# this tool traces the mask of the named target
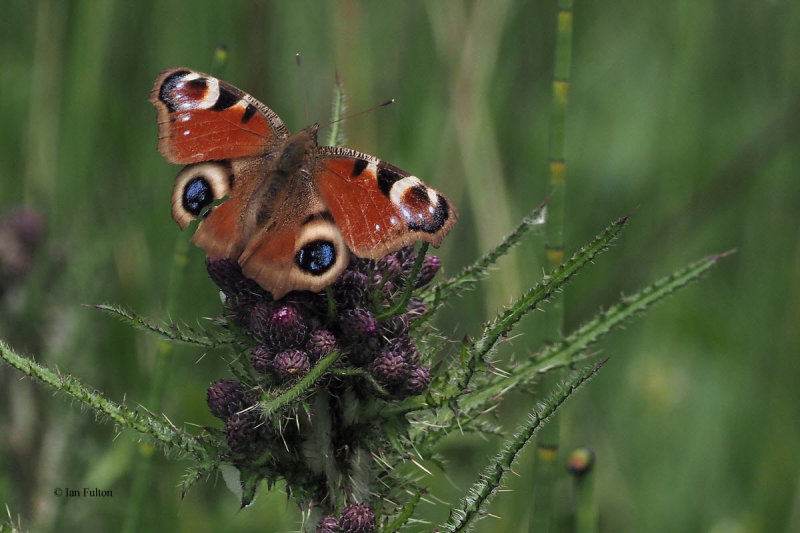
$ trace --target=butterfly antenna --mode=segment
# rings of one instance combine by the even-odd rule
[[[302,70],[301,61],[301,57],[300,53],[296,53],[296,60],[298,76],[302,91],[304,104],[305,107],[306,123],[310,123],[309,109],[308,105],[307,90],[307,86],[305,82]]]
[[[353,118],[360,115],[373,111],[379,108],[387,106],[391,104],[395,103],[395,99],[393,98],[384,102],[358,112],[341,117],[325,125],[327,127],[342,121]]]

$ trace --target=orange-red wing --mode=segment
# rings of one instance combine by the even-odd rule
[[[456,222],[457,214],[449,200],[414,176],[373,157],[352,150],[333,147],[321,147],[313,172],[318,187],[349,248],[360,257],[379,258],[404,246],[413,244],[419,241],[427,241],[437,247]]]
[[[261,102],[233,86],[208,75],[185,68],[174,68],[162,72],[155,81],[150,97],[158,112],[159,134],[159,152],[171,163],[183,164],[255,155],[262,153],[289,134],[278,116]]]

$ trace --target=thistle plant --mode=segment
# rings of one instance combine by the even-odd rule
[[[485,515],[488,504],[498,492],[519,453],[569,396],[601,368],[604,361],[590,361],[590,347],[606,334],[708,271],[724,254],[702,259],[617,302],[560,339],[524,356],[510,369],[497,368],[495,350],[525,315],[542,306],[580,270],[607,249],[629,220],[621,217],[482,326],[480,335],[450,343],[432,326],[432,318],[487,275],[491,266],[537,226],[545,215],[545,204],[534,209],[499,245],[460,273],[437,282],[441,263],[422,244],[417,251],[407,247],[376,261],[354,259],[338,281],[321,293],[294,292],[277,301],[256,284],[243,276],[237,263],[226,259],[206,262],[209,275],[223,296],[222,312],[203,329],[173,322],[159,323],[117,306],[101,305],[96,307],[172,342],[187,343],[226,354],[231,374],[214,381],[206,391],[207,406],[221,424],[192,431],[174,425],[166,416],[117,404],[70,375],[48,369],[0,344],[3,359],[26,374],[62,392],[122,427],[149,437],[171,455],[185,457],[191,463],[182,485],[184,494],[196,482],[220,471],[246,507],[259,490],[270,490],[279,480],[292,500],[304,511],[303,531],[394,531],[413,523],[415,512],[427,489],[425,462],[441,463],[436,446],[450,432],[502,433],[488,414],[509,390],[523,386],[556,369],[566,369],[566,378],[541,398],[460,500],[451,499],[449,517],[439,530],[464,531]]]

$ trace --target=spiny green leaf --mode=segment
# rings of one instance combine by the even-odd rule
[[[235,344],[240,340],[231,332],[224,330],[220,330],[213,332],[209,330],[199,330],[184,324],[170,323],[159,323],[118,306],[100,304],[88,306],[110,314],[135,328],[154,333],[169,341],[202,346],[210,348]]]
[[[190,454],[200,461],[207,461],[209,456],[207,451],[193,436],[169,423],[160,419],[151,413],[145,414],[127,408],[110,400],[97,390],[85,386],[74,376],[50,369],[16,353],[0,340],[0,357],[9,364],[32,378],[36,379],[66,394],[80,403],[96,412],[100,416],[108,418],[123,428],[131,429],[150,437],[167,449],[184,454]]]
[[[414,494],[409,502],[405,505],[403,509],[395,518],[391,523],[384,528],[384,533],[393,533],[400,529],[411,517],[421,499],[423,493],[423,489],[418,489]]]
[[[657,281],[634,294],[624,298],[607,310],[599,313],[559,342],[549,345],[536,356],[528,359],[509,371],[509,375],[501,379],[491,380],[473,387],[473,393],[463,399],[461,406],[464,411],[469,413],[479,409],[484,409],[495,401],[505,391],[531,381],[538,373],[571,364],[581,359],[591,345],[610,332],[620,327],[634,317],[642,313],[656,303],[701,277],[731,252],[726,252],[701,259],[690,264]]]
[[[573,275],[607,248],[622,229],[628,220],[627,216],[619,219],[609,226],[591,242],[575,253],[568,261],[557,268],[505,309],[490,323],[485,326],[483,335],[474,342],[469,351],[469,359],[482,360],[502,338],[506,336],[518,321],[565,284]],[[459,378],[459,389],[465,389],[469,384],[469,379],[464,380],[464,376],[471,377],[472,371],[470,365],[464,370]]]
[[[605,361],[571,374],[562,385],[545,399],[540,406],[531,412],[526,421],[519,426],[513,437],[504,443],[503,448],[487,466],[462,500],[459,506],[451,511],[449,520],[441,526],[444,531],[461,532],[466,530],[481,516],[483,511],[498,491],[506,475],[511,469],[517,457],[534,435],[556,412],[573,393],[599,371]]]
[[[420,295],[427,304],[436,306],[437,292],[440,301],[446,301],[447,297],[456,292],[473,288],[475,284],[489,275],[490,267],[496,263],[500,258],[510,252],[530,230],[543,223],[546,203],[544,202],[528,213],[513,231],[506,236],[498,246],[488,252],[474,263],[452,278],[443,281],[424,291]]]

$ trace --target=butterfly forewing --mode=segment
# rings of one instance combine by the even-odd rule
[[[159,134],[159,151],[169,162],[183,164],[256,155],[267,150],[288,134],[281,120],[275,113],[251,96],[234,87],[211,76],[183,68],[175,68],[163,71],[155,81],[150,98],[158,110]]]
[[[437,247],[456,222],[457,214],[449,200],[414,176],[371,156],[353,150],[335,147],[319,147],[320,156],[315,172],[317,185],[345,239],[351,250],[360,257],[379,258],[402,247],[426,240]]]

